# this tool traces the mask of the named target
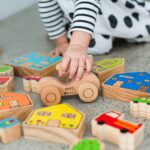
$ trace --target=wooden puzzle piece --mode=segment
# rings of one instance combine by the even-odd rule
[[[148,97],[142,97],[138,98],[133,98],[130,103],[130,114],[135,117],[143,117],[147,119],[150,119],[150,98]]]
[[[36,76],[27,76],[23,78],[23,86],[25,91],[28,92],[32,92],[39,93],[39,82],[41,78]]]
[[[4,143],[5,144],[12,142],[20,138],[21,137],[21,133],[20,124],[18,120],[14,118],[7,118],[3,120],[0,120],[0,142]]]
[[[59,79],[52,77],[46,77],[41,79],[40,82],[40,91],[41,99],[44,105],[48,106],[60,103],[61,97],[61,96],[74,95],[79,95],[80,99],[84,102],[90,102],[94,101],[97,97],[99,92],[100,84],[99,80],[95,74],[94,73],[90,73],[88,76],[85,72],[81,80],[77,80],[75,79],[68,83],[61,82]]]
[[[96,73],[99,78],[100,82],[103,83],[103,82],[114,74],[119,73],[123,73],[125,69],[125,59],[121,58],[107,58],[105,59],[99,60],[94,62],[93,69],[92,67],[92,72]]]
[[[13,77],[5,76],[0,76],[0,92],[8,92],[13,91],[14,87],[14,82]]]
[[[0,76],[9,76],[13,77],[14,76],[13,67],[6,65],[0,65]]]
[[[85,128],[85,115],[81,112],[70,105],[66,104],[58,104],[60,105],[56,105],[39,109],[33,111],[23,124],[24,136],[29,139],[35,139],[60,143],[74,144],[74,142],[77,142],[82,136],[84,132]],[[68,115],[63,115],[66,114]]]
[[[90,138],[85,138],[87,139],[82,139],[72,146],[70,150],[105,150],[105,146],[104,143],[100,142],[98,139]]]
[[[101,140],[105,140],[118,145],[120,150],[134,150],[143,142],[144,138],[144,125],[142,124],[135,124],[135,123],[124,120],[124,115],[118,112],[114,111],[110,111],[102,114],[98,116],[92,120],[92,134]]]
[[[8,92],[2,92],[4,93],[0,93],[0,119],[2,119],[12,116],[20,120],[21,121],[25,120],[32,110],[32,107],[33,105],[28,95],[20,93]]]
[[[150,96],[150,74],[145,72],[130,72],[132,73],[128,73],[116,74],[114,75],[103,83],[102,86],[102,95],[111,99],[115,99],[123,101],[130,102],[132,98],[139,97],[145,97]]]
[[[59,56],[55,57],[51,57],[45,54],[43,54],[35,52],[30,52],[28,53],[23,55],[15,59],[8,62],[7,64],[11,65],[14,69],[15,71],[15,75],[23,77],[27,76],[31,76],[33,75],[42,77],[52,75],[56,73],[56,69],[55,68],[56,64],[60,62],[61,61],[61,57]]]

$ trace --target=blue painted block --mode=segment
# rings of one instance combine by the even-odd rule
[[[42,53],[33,52],[29,52],[29,53],[22,55],[19,57],[15,59],[8,62],[8,64],[15,66],[24,66],[31,69],[35,70],[40,71],[44,69],[45,69],[51,65],[52,65],[60,61],[62,58],[63,57],[59,56],[52,58],[54,57],[49,57],[45,55],[40,54]]]
[[[0,120],[0,129],[3,128],[1,129],[6,129],[14,126],[20,123],[19,122],[17,119],[13,118],[5,118],[7,119]]]
[[[122,85],[121,83],[120,88],[135,90],[144,92],[148,93],[150,93],[150,74],[146,72],[130,72],[132,73],[128,73],[116,74],[114,75],[103,84],[107,85],[112,86],[116,83],[118,82],[122,82]],[[144,88],[144,91],[143,90]]]

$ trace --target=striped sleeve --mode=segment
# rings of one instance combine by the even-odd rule
[[[66,33],[65,27],[63,21],[63,13],[57,1],[58,0],[38,0],[38,4],[39,8],[40,16],[48,33],[49,38],[52,39],[52,40],[57,38]]]
[[[73,21],[71,29],[71,32],[76,31],[83,31],[88,33],[92,35],[93,32],[95,27],[97,15],[100,10],[100,0],[75,0],[75,9]]]

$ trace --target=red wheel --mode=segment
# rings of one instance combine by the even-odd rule
[[[59,104],[61,99],[61,95],[57,87],[53,86],[49,86],[44,88],[43,88],[40,93],[41,97],[41,99],[44,105],[49,106],[57,104]]]

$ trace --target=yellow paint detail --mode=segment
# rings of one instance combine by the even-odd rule
[[[31,125],[46,126],[50,126],[51,122],[55,122],[56,120],[57,124],[59,121],[59,127],[62,128],[74,129],[78,128],[79,125],[81,121],[83,116],[79,111],[67,104],[58,104],[60,105],[56,105],[40,109],[35,110],[31,117],[27,120],[26,124]],[[52,126],[54,126],[53,124]]]

